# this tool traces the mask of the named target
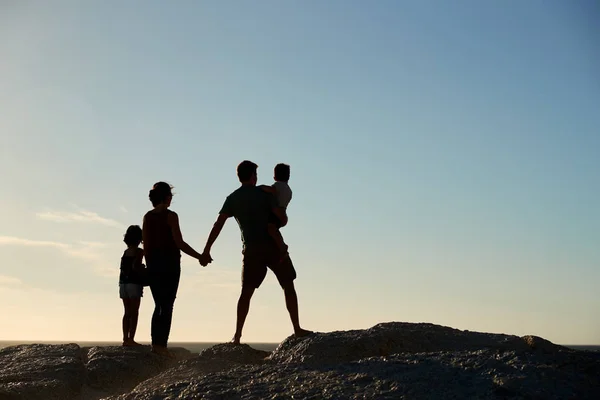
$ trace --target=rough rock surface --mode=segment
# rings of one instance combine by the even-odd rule
[[[462,331],[447,327],[423,323],[409,323],[392,322],[379,324],[369,329],[363,330],[341,331],[329,333],[316,333],[305,338],[290,337],[280,344],[270,357],[271,360],[281,363],[306,363],[319,365],[352,361],[367,357],[380,356],[403,353],[473,350],[486,349],[525,350],[531,347],[526,340],[517,336]],[[556,346],[542,339],[530,336],[530,342],[543,346],[542,342],[549,343],[549,347]]]
[[[0,400],[45,400],[96,399],[115,393],[122,393],[130,390],[137,384],[176,364],[180,360],[191,357],[191,353],[184,349],[172,349],[178,359],[172,360],[151,353],[149,347],[106,347],[80,348],[77,344],[55,345],[34,344],[9,347],[0,350]]]
[[[121,399],[136,398],[138,393],[147,392],[159,392],[163,386],[167,386],[173,382],[188,381],[207,374],[216,372],[225,371],[241,365],[249,366],[263,364],[270,353],[268,352],[254,349],[247,345],[235,345],[227,343],[225,344],[219,344],[205,350],[197,357],[181,362],[177,366],[167,370],[151,379],[143,382],[139,385],[129,394],[123,395],[117,398]]]
[[[177,381],[164,385],[158,390],[138,390],[143,384],[138,386],[137,392],[110,400],[129,400],[238,399],[468,399],[537,399],[541,400],[568,399],[600,399],[600,354],[577,352],[564,352],[557,354],[517,351],[488,350],[423,353],[407,353],[384,357],[373,357],[354,362],[325,366],[302,364],[267,364],[238,367],[227,371],[208,374],[184,381]]]
[[[80,347],[74,344],[60,345],[37,345],[22,345],[5,348],[0,350],[0,399],[22,399],[35,400],[69,399],[78,396],[85,381],[86,372],[82,359],[82,353]]]
[[[289,337],[264,361],[261,356],[255,358],[249,347],[220,345],[207,350],[196,359],[188,360],[150,380],[141,383],[130,393],[105,400],[214,399],[357,399],[371,398],[384,399],[463,399],[467,398],[488,399],[600,399],[600,354],[571,350],[534,336],[523,337],[462,331],[430,324],[385,323],[366,330],[314,334],[304,338]]]
[[[247,399],[478,399],[600,399],[600,353],[572,350],[533,336],[522,337],[471,332],[428,324],[385,323],[366,330],[314,334],[304,338],[289,337],[271,354],[243,345],[220,344],[204,351],[198,356],[173,364],[143,349],[104,348],[80,349],[76,346],[18,346],[0,351],[0,399],[77,399],[96,400],[103,396],[104,400]],[[130,391],[130,387],[146,377],[150,378],[141,382]]]
[[[176,364],[178,360],[186,359],[191,357],[191,353],[184,349],[170,349],[178,357],[174,360],[161,357],[151,352],[149,347],[131,347],[112,346],[108,347],[95,347],[88,349],[86,362],[87,376],[87,383],[91,388],[113,393],[121,393],[132,389],[138,383],[156,375],[168,368]]]

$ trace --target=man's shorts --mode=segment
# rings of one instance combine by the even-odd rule
[[[249,286],[255,288],[259,288],[266,276],[267,272],[267,268],[271,269],[277,278],[280,285],[284,288],[294,281],[296,277],[296,272],[289,256],[282,260],[280,252],[273,240],[266,243],[247,245],[243,251],[242,286]]]
[[[130,299],[141,298],[143,295],[143,286],[139,284],[126,283],[126,284],[121,283],[119,286],[119,293],[121,299]]]

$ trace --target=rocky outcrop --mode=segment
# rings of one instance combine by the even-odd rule
[[[191,353],[184,349],[170,349],[178,358],[172,359],[160,357],[150,351],[150,347],[130,347],[113,346],[109,347],[91,347],[87,353],[86,369],[87,373],[87,383],[91,388],[111,393],[129,391],[140,382],[146,380],[175,365],[178,360],[186,359],[191,357]]]
[[[522,337],[462,331],[430,324],[386,323],[364,330],[313,334],[304,338],[289,337],[271,354],[243,345],[221,344],[206,350],[199,355],[173,364],[143,349],[104,348],[80,349],[76,346],[19,346],[0,351],[0,399],[100,399],[108,400],[213,399],[447,399],[600,399],[600,353],[571,350],[535,336]]]
[[[169,369],[149,380],[140,383],[131,393],[122,395],[114,398],[121,400],[138,398],[145,393],[160,393],[163,387],[167,387],[175,382],[188,382],[202,376],[217,372],[226,371],[239,366],[250,367],[254,365],[260,365],[266,363],[265,359],[269,356],[269,352],[254,349],[247,345],[235,345],[227,343],[217,345],[205,350],[198,356],[182,362],[173,368]]]
[[[0,400],[60,400],[81,399],[90,400],[131,390],[136,384],[149,378],[174,365],[180,360],[191,357],[191,353],[184,349],[171,349],[178,358],[168,359],[151,353],[149,347],[104,347],[82,348],[75,344],[59,345],[50,345],[37,344],[10,347],[0,350]]]
[[[320,366],[297,363],[279,364],[272,363],[234,368],[226,371],[197,376],[192,379],[174,381],[157,389],[143,390],[143,383],[136,388],[136,392],[109,400],[153,400],[166,399],[173,400],[196,399],[214,400],[221,399],[420,399],[428,400],[459,399],[503,400],[507,399],[548,400],[576,399],[581,400],[597,400],[600,395],[600,357],[591,353],[575,352],[557,354],[488,350],[421,353],[406,353],[383,357],[374,357],[336,365]]]
[[[132,392],[105,400],[190,399],[394,399],[402,398],[415,399],[593,399],[600,398],[600,354],[570,350],[534,336],[523,337],[462,331],[430,324],[386,323],[364,330],[313,334],[304,338],[289,337],[266,359],[253,355],[249,347],[222,345],[209,349],[198,357],[181,363],[176,367],[138,385]]]
[[[80,347],[74,344],[62,345],[23,345],[0,349],[0,399],[55,400],[70,399],[79,396],[86,379],[86,372],[82,358],[82,353]]]
[[[280,363],[299,363],[323,365],[352,361],[375,356],[387,356],[400,353],[412,353],[490,349],[523,351],[538,347],[549,348],[554,351],[562,348],[540,338],[529,336],[522,338],[515,336],[464,331],[437,325],[422,323],[408,323],[392,322],[379,324],[369,329],[363,330],[342,331],[327,333],[316,333],[305,338],[290,337],[280,344],[270,357],[271,360]]]

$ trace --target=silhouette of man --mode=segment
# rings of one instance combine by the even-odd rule
[[[290,258],[281,259],[280,251],[269,233],[268,227],[270,213],[274,213],[281,222],[281,226],[286,226],[288,218],[284,210],[278,206],[275,196],[262,190],[256,186],[258,165],[247,160],[240,163],[237,168],[237,173],[241,186],[227,197],[207,240],[200,264],[205,265],[212,261],[210,253],[212,246],[219,235],[227,219],[231,217],[235,218],[240,228],[243,247],[242,288],[237,307],[237,315],[236,332],[231,342],[239,345],[242,334],[243,326],[249,310],[250,302],[255,290],[260,287],[267,273],[267,268],[271,269],[276,276],[284,292],[286,304],[294,330],[295,336],[304,336],[313,332],[301,328],[299,321],[298,300],[294,285],[296,272]]]

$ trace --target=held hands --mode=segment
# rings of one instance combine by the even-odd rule
[[[199,259],[199,263],[204,267],[205,267],[214,260],[212,258],[210,254],[210,253],[205,251],[201,256]]]

